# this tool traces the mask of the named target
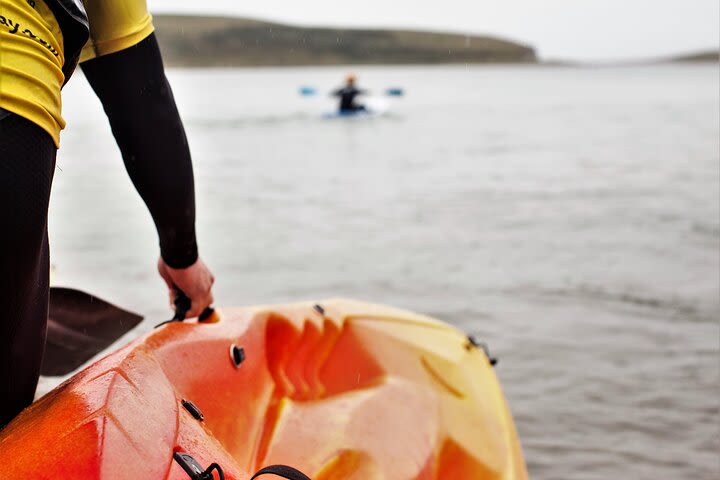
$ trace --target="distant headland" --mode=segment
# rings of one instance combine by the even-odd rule
[[[707,50],[709,51],[698,52],[672,58],[671,61],[676,62],[711,62],[718,63],[720,60],[720,52],[717,50]]]
[[[227,66],[284,66],[358,64],[456,64],[503,63],[538,63],[537,55],[533,47],[494,37],[404,30],[389,30],[334,28],[307,28],[242,18],[199,16],[154,15],[154,23],[165,62],[171,66],[196,67]]]

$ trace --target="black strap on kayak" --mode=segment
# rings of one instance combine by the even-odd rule
[[[220,466],[216,463],[211,464],[207,469],[203,469],[197,461],[189,454],[179,452],[175,452],[173,456],[174,460],[179,464],[192,480],[215,480],[215,477],[212,472],[217,471],[218,472],[219,480],[225,480],[224,472]]]
[[[310,478],[301,472],[291,467],[283,465],[272,465],[264,468],[258,471],[250,480],[253,480],[262,475],[271,474],[291,480],[311,480]]]
[[[498,358],[491,356],[488,345],[485,343],[480,341],[473,335],[468,335],[467,342],[465,346],[468,351],[474,348],[483,350],[491,366],[495,366],[498,362]]]
[[[214,471],[218,472],[219,480],[225,480],[224,472],[220,466],[216,463],[211,464],[207,469],[203,469],[201,465],[190,455],[182,452],[175,452],[173,458],[183,469],[187,473],[191,480],[215,480]],[[262,475],[271,474],[290,480],[312,480],[301,472],[291,467],[283,465],[271,465],[260,470],[249,480],[253,480]]]
[[[204,477],[201,477],[202,480],[206,480],[204,479],[207,478],[207,480],[214,480],[214,475],[213,477],[212,471],[215,470],[218,472],[219,478],[221,480],[225,480],[224,472],[221,468],[217,463],[212,463],[205,472],[203,472]]]

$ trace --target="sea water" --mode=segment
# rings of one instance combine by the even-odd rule
[[[336,108],[330,94],[350,68],[175,69],[168,72],[187,131],[195,166],[200,250],[217,277],[215,292],[218,306],[234,306],[345,296],[394,305],[439,317],[481,337],[501,360],[496,368],[514,415],[533,479],[712,478],[718,474],[720,441],[719,349],[720,279],[718,65],[660,65],[622,68],[572,68],[525,66],[353,67],[360,84],[386,112],[374,118],[326,120],[322,114]],[[165,287],[155,272],[157,241],[149,215],[128,179],[101,108],[80,73],[65,89],[64,112],[69,126],[63,134],[50,211],[51,245],[55,283],[83,289],[147,316],[134,335],[169,317]],[[400,99],[382,96],[387,87],[402,87],[407,94]],[[300,85],[314,86],[319,93],[311,98],[297,95]]]

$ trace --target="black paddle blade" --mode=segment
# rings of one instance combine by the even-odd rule
[[[95,355],[106,348],[139,323],[143,317],[115,306],[84,292],[67,288],[51,287],[50,292],[50,299],[47,338],[45,352],[41,369],[41,375],[50,376],[61,376],[72,372]]]

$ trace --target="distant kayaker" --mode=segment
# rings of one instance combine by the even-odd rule
[[[61,89],[79,62],[92,88],[101,100],[130,177],[149,210],[158,232],[160,254],[157,267],[172,296],[178,287],[193,301],[187,317],[197,316],[213,302],[212,289],[214,277],[198,255],[195,227],[195,205],[193,168],[184,129],[163,66],[151,19],[143,0],[3,0],[0,18],[0,157],[0,201],[3,206],[0,220],[2,224],[0,274],[0,429],[33,401],[44,349],[48,310],[49,268],[47,225],[48,205],[60,135],[65,123],[61,115]]]
[[[365,90],[358,89],[356,86],[356,76],[353,74],[349,74],[346,78],[346,82],[345,86],[333,92],[333,95],[340,98],[339,109],[340,113],[349,113],[366,110],[366,106],[356,103],[357,97],[367,93]]]

